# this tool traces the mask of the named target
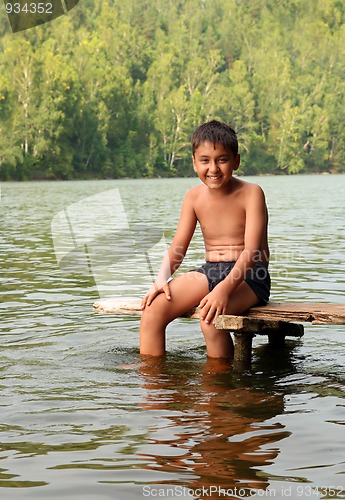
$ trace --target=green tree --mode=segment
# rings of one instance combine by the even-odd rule
[[[15,169],[16,165],[22,161],[22,151],[20,147],[19,142],[13,133],[13,110],[14,106],[11,81],[0,73],[0,176],[5,179],[11,178]],[[3,67],[0,63],[0,72]]]
[[[34,151],[35,143],[35,129],[34,125],[35,117],[35,109],[39,100],[38,87],[39,89],[39,64],[31,47],[30,43],[19,37],[4,47],[3,62],[6,67],[6,73],[12,75],[12,100],[13,104],[12,117],[12,128],[11,132],[16,143],[20,144],[22,155],[22,162],[16,165],[16,169],[15,176],[20,179],[30,177],[30,169],[32,165],[32,155]]]

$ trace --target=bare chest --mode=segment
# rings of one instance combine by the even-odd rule
[[[243,204],[238,201],[237,197],[229,197],[224,200],[218,200],[206,201],[198,203],[195,208],[195,212],[205,239],[220,240],[226,239],[229,244],[231,239],[242,239],[244,234],[246,214]]]

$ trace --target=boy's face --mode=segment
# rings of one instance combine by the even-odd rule
[[[210,142],[203,142],[195,151],[193,157],[193,163],[194,169],[200,179],[205,185],[211,189],[221,189],[229,186],[233,172],[238,169],[240,162],[240,154],[235,155],[221,144],[219,143],[214,144]]]

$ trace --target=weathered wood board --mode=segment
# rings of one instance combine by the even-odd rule
[[[301,322],[310,322],[313,324],[345,324],[345,304],[312,303],[288,302],[270,302],[266,306],[254,307],[250,309],[241,317],[226,315],[219,317],[217,325],[219,328],[230,329],[228,325],[236,324],[236,320],[232,318],[237,318],[255,320],[288,322],[294,321]],[[94,303],[93,307],[95,312],[106,314],[130,315],[141,316],[140,302],[141,298],[125,297],[118,299],[102,299]],[[199,318],[199,312],[198,308],[194,308],[184,315],[184,317]],[[246,324],[248,328],[249,322]]]
[[[345,324],[345,304],[315,303],[285,302],[269,302],[266,306],[260,307],[254,307],[247,311],[245,315],[249,318],[274,319],[285,321],[311,322],[313,324]]]
[[[126,297],[116,299],[101,299],[97,301],[93,304],[93,310],[98,313],[105,314],[130,315],[137,316],[141,316],[141,308],[140,306],[141,302],[141,298]]]

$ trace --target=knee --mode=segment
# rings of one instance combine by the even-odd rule
[[[148,307],[146,305],[145,309],[142,311],[141,320],[141,325],[146,327],[151,325],[157,317],[157,313],[155,313],[155,309],[152,305]]]
[[[162,306],[159,302],[154,300],[150,305],[151,306],[146,306],[142,312],[141,321],[141,325],[145,326],[156,325],[159,323],[165,326],[164,323],[165,314]]]
[[[206,341],[214,342],[215,341],[219,338],[219,330],[216,329],[214,325],[210,324],[206,324],[204,320],[200,320],[200,327]]]
[[[203,321],[201,319],[200,324],[201,330],[203,334],[206,341],[207,342],[213,343],[217,343],[226,339],[230,337],[231,339],[230,333],[229,331],[216,329],[216,327],[212,324],[207,324]]]
[[[201,329],[203,333],[205,340],[207,349],[207,353],[209,357],[216,358],[233,358],[233,345],[231,336],[229,332],[224,330],[217,330],[214,325],[208,325],[201,321]]]

